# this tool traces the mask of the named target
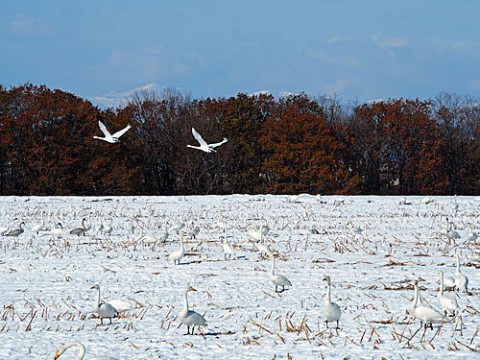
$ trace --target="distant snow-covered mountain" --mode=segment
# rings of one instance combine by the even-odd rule
[[[94,96],[89,99],[95,104],[103,108],[114,108],[126,106],[128,102],[132,100],[135,94],[143,91],[157,91],[157,85],[153,83],[148,84],[121,92],[113,91],[103,95]]]

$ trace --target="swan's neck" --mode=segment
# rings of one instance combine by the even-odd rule
[[[275,259],[276,258],[272,257],[272,263],[271,274],[274,275],[275,273]]]
[[[184,294],[184,306],[185,312],[188,312],[189,310],[188,298],[187,293],[188,293],[187,290]]]
[[[440,275],[440,285],[439,296],[443,296],[444,284],[444,276],[442,272]]]
[[[456,254],[456,272],[457,274],[460,273],[460,263],[459,256],[460,255]]]
[[[416,283],[414,286],[415,291],[414,295],[413,306],[414,308],[417,307],[419,295],[419,291],[418,286]]]
[[[70,343],[65,346],[67,348],[76,347],[80,350],[79,351],[77,355],[76,360],[80,360],[84,359],[85,352],[85,348],[83,344],[75,342],[74,343]]]
[[[331,284],[329,280],[327,283],[327,291],[326,300],[327,302],[331,302]]]
[[[100,306],[101,302],[100,298],[101,300],[100,293],[100,287],[98,287],[97,290],[97,310]]]

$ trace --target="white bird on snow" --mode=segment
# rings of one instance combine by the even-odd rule
[[[100,318],[101,319],[101,323],[103,326],[103,318],[108,318],[110,321],[110,325],[112,322],[112,318],[117,317],[119,313],[117,309],[112,305],[108,303],[101,301],[100,294],[100,288],[98,284],[96,284],[91,287],[91,289],[97,289],[98,293],[97,294],[97,300],[96,305],[94,310]]]
[[[185,256],[185,250],[183,244],[183,242],[180,238],[180,249],[171,253],[168,257],[168,260],[173,261],[175,265],[180,264],[180,260]]]
[[[207,326],[206,320],[202,315],[195,311],[189,309],[188,300],[187,296],[188,292],[196,292],[197,290],[191,286],[187,286],[184,291],[184,309],[178,314],[177,318],[182,324],[187,325],[187,334],[190,335],[190,325],[192,328],[191,335],[193,335],[195,326]]]
[[[455,282],[455,286],[458,292],[459,290],[463,291],[468,292],[468,283],[469,281],[467,276],[460,271],[460,258],[458,253],[457,252],[455,253],[456,259],[456,267]]]
[[[419,295],[418,280],[414,280],[414,286],[415,292],[414,303],[413,316],[419,320],[423,324],[425,328],[429,325],[433,329],[432,323],[441,323],[445,321],[445,317],[440,313],[436,310],[431,307],[428,307],[424,305],[418,304]]]
[[[270,274],[270,279],[275,286],[275,292],[283,292],[285,290],[285,286],[292,286],[292,284],[290,280],[285,276],[275,272],[275,258],[273,254],[269,254],[272,260],[272,266]],[[281,286],[283,290],[279,291],[278,289],[279,286]]]
[[[234,257],[234,250],[232,246],[226,237],[224,237],[222,241],[222,247],[224,252],[224,256],[225,258],[229,257],[230,259]]]
[[[207,153],[216,152],[215,148],[227,142],[229,140],[225,137],[221,142],[212,144],[207,144],[206,142],[196,130],[192,127],[192,133],[193,135],[200,145],[201,146],[197,146],[187,145],[187,147],[200,150],[205,152]]]
[[[54,360],[56,360],[65,352],[69,349],[72,348],[78,348],[79,350],[75,359],[78,360],[83,360],[86,352],[85,347],[82,343],[78,342],[70,342],[72,343],[62,344],[58,346],[57,346],[54,358]],[[103,357],[96,357],[91,359],[99,359],[97,360],[103,359],[107,360],[108,359],[114,359],[110,357],[106,357],[102,356]]]
[[[104,124],[100,121],[98,121],[99,127],[105,136],[106,137],[101,137],[95,136],[92,138],[102,140],[111,143],[117,143],[120,141],[119,138],[128,131],[131,127],[131,125],[128,125],[123,129],[114,133],[113,135],[109,132]]]
[[[441,307],[444,311],[446,317],[448,312],[453,313],[451,314],[455,316],[455,315],[458,310],[458,303],[456,299],[452,297],[443,294],[444,288],[444,275],[443,271],[440,271],[440,285],[439,292],[437,296],[437,297],[441,306]]]
[[[331,301],[331,280],[330,276],[326,275],[323,280],[327,282],[327,291],[326,296],[324,300],[324,305],[323,312],[325,319],[326,325],[328,329],[328,322],[336,321],[337,325],[336,326],[337,330],[339,326],[339,320],[341,316],[341,311],[337,303]]]

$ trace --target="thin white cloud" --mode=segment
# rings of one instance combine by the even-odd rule
[[[383,35],[383,34],[379,32],[374,32],[376,33],[372,34],[371,39],[375,44],[381,48],[398,48],[403,47],[408,45],[408,40],[404,38],[400,37],[387,37]]]
[[[10,30],[13,34],[28,37],[36,37],[49,35],[54,32],[54,28],[49,24],[43,21],[42,19],[22,14],[17,14],[14,20],[10,22],[9,27]]]
[[[355,36],[353,35],[339,35],[331,38],[326,42],[329,44],[335,44],[339,43],[350,42],[355,40]]]
[[[319,52],[314,50],[310,50],[309,49],[308,54],[310,57],[320,61],[320,62],[325,63],[329,63],[332,61],[331,57],[321,52]]]

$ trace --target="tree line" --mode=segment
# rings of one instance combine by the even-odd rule
[[[316,194],[445,195],[457,194],[466,195],[478,194],[480,182],[480,157],[479,136],[480,104],[476,98],[443,93],[430,100],[394,99],[369,103],[344,105],[334,97],[299,94],[277,99],[268,94],[250,95],[239,93],[236,97],[197,99],[169,88],[161,92],[138,92],[124,107],[103,109],[71,93],[30,84],[7,88],[0,85],[0,195],[171,195],[257,193],[287,194],[308,193]],[[187,144],[197,145],[191,133],[192,126],[196,128],[208,142],[216,142],[226,137],[230,140],[210,154],[187,148]],[[99,119],[113,132],[131,123],[132,129],[123,136],[117,145],[93,139],[93,135],[101,135],[98,125]]]

